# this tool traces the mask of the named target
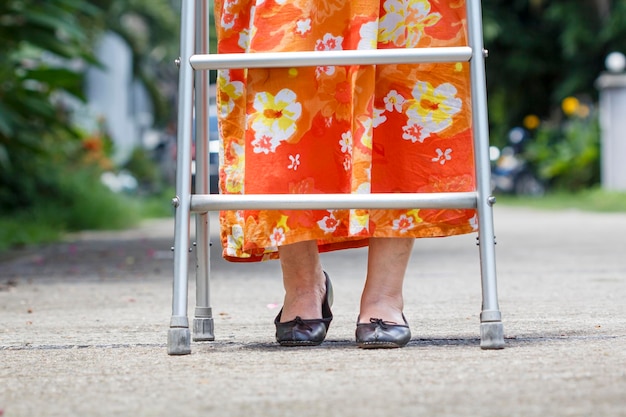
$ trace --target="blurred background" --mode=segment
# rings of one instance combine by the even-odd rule
[[[170,200],[173,196],[178,72],[173,60],[178,57],[180,0],[3,0],[0,4],[0,250],[58,239],[64,233],[77,230],[127,228],[147,217],[172,215]],[[620,172],[626,149],[622,115],[626,116],[624,69],[626,46],[626,1],[617,0],[483,0],[485,46],[489,51],[487,66],[491,152],[494,193],[504,196],[505,202],[516,198],[572,202],[609,205],[606,209],[626,210],[626,173]]]

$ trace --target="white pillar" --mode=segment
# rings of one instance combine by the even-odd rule
[[[600,93],[599,104],[601,136],[601,183],[603,189],[611,191],[626,191],[626,74],[617,74],[605,73],[599,77],[596,84]]]

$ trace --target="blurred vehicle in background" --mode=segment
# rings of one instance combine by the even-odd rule
[[[499,193],[533,196],[541,196],[545,194],[546,188],[545,184],[538,178],[534,171],[532,166],[523,158],[523,150],[526,143],[530,140],[530,136],[526,130],[520,127],[515,127],[509,132],[507,140],[507,145],[501,149],[494,146],[490,147],[492,192]]]
[[[175,126],[171,126],[165,134],[160,144],[156,147],[154,157],[161,168],[166,182],[170,185],[175,185],[176,177],[176,162],[177,148],[176,131]],[[209,155],[209,187],[210,193],[215,194],[219,192],[218,184],[219,180],[219,135],[217,121],[217,109],[215,105],[211,105],[209,109],[209,143],[208,147]],[[194,129],[193,133],[191,170],[192,178],[192,192],[195,192],[196,158],[196,137]]]
[[[219,146],[220,148],[217,114],[217,108],[214,104],[209,107],[209,142],[208,146],[209,158],[209,190],[211,194],[215,194],[219,193]],[[195,129],[194,131],[192,146],[192,161],[191,165],[192,179],[192,192],[195,192],[196,164],[196,140]]]

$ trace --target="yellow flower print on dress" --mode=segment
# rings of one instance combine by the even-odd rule
[[[418,223],[422,223],[422,219],[418,216],[419,210],[415,209],[411,210],[405,214],[401,214],[398,218],[394,219],[392,223],[393,224],[392,229],[398,231],[402,234],[407,232],[416,227]]]
[[[349,230],[350,228],[350,234],[355,236],[359,235],[368,230],[369,220],[369,216],[367,212],[362,210],[352,209],[351,208],[349,217],[350,219]]]
[[[218,87],[218,91],[220,92],[219,103],[222,116],[226,116],[234,109],[236,100],[242,97],[244,87],[242,82],[238,81],[231,81],[230,76],[230,71],[219,71],[217,79]]]
[[[407,124],[403,129],[403,139],[422,143],[433,133],[438,133],[449,127],[452,123],[452,116],[460,111],[462,106],[462,100],[456,97],[457,90],[451,83],[444,83],[435,88],[429,82],[420,82],[413,88],[413,98],[407,113],[409,120]]]
[[[383,7],[386,13],[380,20],[379,35],[379,41],[392,43],[396,46],[410,48],[416,47],[424,34],[425,28],[433,26],[440,20],[441,16],[439,13],[431,13],[431,3],[427,0],[386,0]]]
[[[296,131],[297,126],[296,123],[300,117],[302,112],[302,105],[296,101],[297,96],[294,92],[288,89],[282,89],[274,96],[268,92],[264,92],[256,94],[254,102],[254,108],[256,112],[251,115],[252,121],[251,127],[255,133],[255,138],[252,142],[255,153],[273,153],[280,142],[288,140]]]
[[[227,192],[236,194],[243,193],[244,174],[245,162],[245,155],[242,146],[232,141],[230,148],[233,157],[231,161],[234,161],[224,168],[225,176],[225,186]]]
[[[231,232],[227,238],[227,243],[225,248],[226,252],[229,256],[238,256],[242,252],[244,237],[243,229],[240,225],[236,224],[231,227]]]

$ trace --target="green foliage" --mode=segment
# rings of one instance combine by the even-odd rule
[[[600,133],[599,126],[596,116],[587,119],[579,118],[572,118],[561,124],[552,124],[546,123],[538,128],[533,141],[526,147],[525,158],[536,167],[540,177],[548,182],[555,189],[574,191],[580,190],[598,184],[600,177],[600,156],[599,151]]]
[[[499,205],[518,206],[528,207],[545,210],[565,210],[572,209],[596,212],[626,212],[626,192],[610,192],[597,187],[592,187],[586,189],[574,192],[561,190],[557,191],[551,191],[540,198],[532,197],[499,195],[497,199],[496,211]]]
[[[598,95],[593,83],[604,69],[604,59],[610,51],[626,51],[626,2],[614,0],[610,1],[582,0],[573,2],[566,0],[483,0],[485,46],[489,51],[489,57],[486,62],[490,112],[492,127],[492,142],[502,146],[504,135],[511,127],[520,126],[526,114],[536,114],[542,119],[549,118],[554,110],[565,97],[573,95],[587,95],[594,98]]]
[[[4,211],[27,207],[39,198],[54,195],[52,184],[60,174],[54,164],[64,162],[63,152],[78,147],[79,133],[70,125],[70,116],[64,106],[63,98],[70,94],[82,97],[82,75],[80,69],[70,63],[77,62],[94,62],[89,40],[93,33],[91,29],[97,27],[98,10],[89,4],[78,0],[47,2],[32,0],[9,0],[0,3],[0,114],[0,205]]]

